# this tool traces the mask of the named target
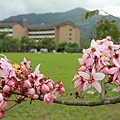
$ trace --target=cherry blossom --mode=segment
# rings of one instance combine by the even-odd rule
[[[57,97],[60,93],[61,96],[65,91],[65,87],[64,89],[63,84],[60,80],[56,85],[52,92],[53,95]]]
[[[116,79],[120,80],[120,61],[119,61],[114,58],[113,57],[113,62],[115,65],[115,67],[111,67],[109,71],[109,74],[114,74],[113,80],[117,80]]]
[[[25,57],[22,63],[21,61],[21,65],[27,69],[31,68],[30,67],[30,65],[31,61],[27,61]]]
[[[8,102],[11,97],[13,93],[16,93],[14,103],[15,101],[15,105],[21,103],[25,101],[26,97],[30,100],[30,104],[37,99],[43,99],[43,101],[47,104],[52,104],[57,97],[61,96],[65,93],[65,89],[63,85],[63,82],[61,81],[55,83],[51,78],[44,76],[45,75],[40,72],[40,65],[39,63],[36,67],[34,71],[31,66],[31,61],[28,61],[25,57],[23,60],[20,65],[16,63],[11,63],[7,58],[5,55],[1,55],[0,62],[0,79],[1,77],[0,84],[0,118],[4,118],[4,117],[6,110],[9,110]],[[76,90],[75,95],[76,98],[81,98],[80,93],[82,93],[82,91],[86,91],[87,89],[94,88],[100,93],[104,92],[103,89],[103,85],[101,88],[100,80],[103,84],[104,83],[104,79],[108,78],[109,79],[105,81],[104,87],[106,84],[113,84],[117,86],[116,91],[116,92],[120,92],[120,46],[115,44],[110,36],[107,36],[107,37],[101,40],[92,40],[89,48],[83,50],[83,55],[82,57],[78,59],[79,63],[79,67],[77,71],[77,74],[73,77],[72,81]]]
[[[80,75],[75,75],[73,79],[74,83],[74,88],[77,88],[78,93],[79,92],[83,91],[83,86],[85,81],[83,79]]]
[[[2,55],[4,57],[1,57],[0,62],[0,75],[1,79],[0,83],[1,87],[0,96],[0,118],[3,118],[6,110],[9,109],[7,100],[8,101],[12,94],[11,91],[16,92],[21,95],[16,96],[16,100],[14,100],[15,104],[19,104],[25,101],[25,97],[22,97],[21,94],[23,94],[27,95],[30,100],[30,102],[31,104],[33,100],[39,99],[39,97],[43,97],[43,101],[47,104],[51,104],[53,103],[53,99],[57,97],[57,95],[61,94],[65,92],[65,90],[63,86],[63,83],[59,81],[56,85],[53,80],[44,76],[44,74],[41,74],[39,68],[40,68],[40,64],[37,65],[34,71],[32,69],[31,64],[30,66],[31,61],[27,61],[25,57],[23,60],[23,62],[21,62],[21,65],[14,63],[13,64],[8,60],[6,56]],[[55,97],[53,93],[57,94]]]
[[[45,103],[48,104],[52,104],[53,102],[54,96],[52,94],[48,93],[44,95],[44,99],[43,97]]]
[[[43,78],[44,75],[42,73],[41,75],[39,69],[40,65],[40,64],[36,66],[34,73],[31,73],[31,76],[34,80],[34,86],[39,86],[39,80]]]
[[[95,71],[94,67],[92,70],[92,73],[91,74],[83,72],[79,72],[79,75],[84,78],[85,84],[84,82],[83,89],[84,90],[92,88],[91,87],[91,86],[95,87],[96,90],[100,93],[101,93],[101,87],[98,81],[99,80],[103,80],[105,76],[104,74],[99,72],[99,73]]]

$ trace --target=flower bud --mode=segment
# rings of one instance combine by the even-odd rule
[[[43,94],[45,94],[49,92],[50,91],[49,87],[45,84],[42,84],[41,89],[40,89]]]
[[[2,111],[0,111],[0,118],[1,120],[4,116],[4,112]]]
[[[64,87],[61,87],[59,91],[59,94],[61,94],[65,92],[65,91]]]
[[[0,104],[0,111],[5,111],[8,107],[8,102],[3,100]]]
[[[38,99],[39,97],[36,93],[33,97],[33,99]]]
[[[28,90],[28,94],[33,95],[35,95],[35,89],[33,88],[31,88]]]
[[[112,39],[110,38],[112,37],[108,36],[107,35],[106,40],[110,41]]]
[[[81,71],[85,72],[87,69],[87,67],[86,66],[82,66],[78,69]]]
[[[3,88],[3,92],[8,93],[10,91],[10,87],[7,85],[6,84]]]
[[[106,67],[105,67],[102,69],[103,73],[107,75],[109,73],[109,69]]]
[[[31,84],[29,80],[25,80],[23,85],[25,86],[23,87],[30,88],[31,88]]]
[[[53,83],[52,83],[49,81],[46,85],[48,86],[50,90],[53,90]]]
[[[48,104],[52,104],[53,102],[53,98],[54,98],[52,94],[48,93],[44,95],[44,99],[43,97],[45,103]]]
[[[58,82],[59,86],[63,86],[63,85],[62,81],[60,81]]]
[[[0,102],[4,101],[3,100],[3,96],[0,92]]]

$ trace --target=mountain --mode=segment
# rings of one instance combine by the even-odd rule
[[[83,14],[87,12],[89,11],[83,8],[76,8],[69,11],[63,12],[50,13],[38,14],[33,13],[29,14],[18,15],[16,16],[12,16],[4,20],[21,20],[25,19],[27,20],[29,25],[36,24],[44,23],[45,24],[56,24],[68,21],[71,21],[72,22],[81,28],[81,41],[87,41],[88,39],[93,26],[94,26],[95,22],[101,17],[101,15],[97,15],[90,18],[86,20],[81,20],[82,13]]]

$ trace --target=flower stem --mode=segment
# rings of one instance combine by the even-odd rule
[[[101,82],[101,87],[102,89],[100,95],[100,99],[103,100],[104,100],[105,95],[104,97],[105,93],[104,88],[105,82],[104,78]]]

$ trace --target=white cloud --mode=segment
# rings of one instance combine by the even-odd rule
[[[120,16],[119,12],[120,10],[120,1],[118,0],[96,0],[98,1],[94,0],[0,0],[0,20],[7,18],[11,16],[22,14],[33,13],[39,13],[56,12],[62,12],[70,10],[77,7],[81,7],[87,9],[87,10],[102,9],[111,14],[113,14],[117,16]]]
[[[5,1],[0,1],[0,19],[6,18],[10,16],[21,14],[25,12],[26,10],[27,12],[26,6],[25,6],[23,1],[21,0],[3,0]]]

